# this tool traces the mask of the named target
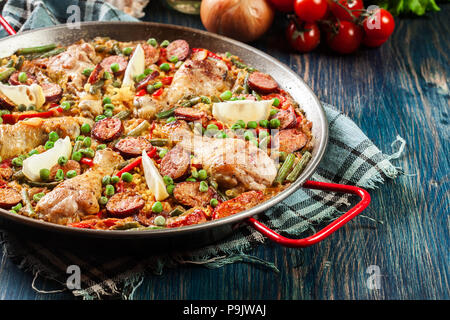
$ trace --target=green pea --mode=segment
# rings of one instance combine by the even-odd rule
[[[272,105],[276,107],[279,106],[280,102],[281,101],[277,98],[274,98],[272,104]]]
[[[106,148],[107,147],[106,144],[99,144],[98,146],[97,144],[96,150],[102,150]]]
[[[50,174],[50,170],[46,168],[41,168],[43,169],[40,169],[39,173],[40,175],[40,179],[43,181],[47,181],[49,178]]]
[[[150,85],[147,85],[146,89],[147,93],[151,94],[152,93],[156,90],[155,89],[152,84],[148,84]]]
[[[124,172],[121,176],[122,180],[125,182],[132,182],[133,178],[133,175],[128,172]]]
[[[116,175],[115,175],[111,177],[111,183],[114,184],[118,183],[120,180],[120,178]]]
[[[165,48],[171,43],[167,40],[164,40],[160,45],[161,47]]]
[[[99,200],[100,205],[106,205],[108,201],[108,198],[104,196],[101,196]]]
[[[262,140],[267,137],[271,135],[266,131],[261,130],[259,133],[259,140]]]
[[[89,77],[93,70],[92,68],[87,68],[82,71],[83,75],[87,76],[88,77]]]
[[[153,71],[152,69],[148,68],[147,67],[144,71],[144,74],[147,75],[151,74]]]
[[[62,156],[58,158],[58,163],[60,166],[64,166],[67,162],[68,160],[66,156]]]
[[[81,152],[77,151],[75,152],[73,152],[72,155],[72,160],[79,161],[81,160],[82,156],[83,156]]]
[[[106,110],[111,109],[112,111],[115,107],[113,104],[109,103],[105,104],[104,104],[103,108]]]
[[[86,136],[81,135],[77,137],[75,141],[83,141],[85,137]]]
[[[111,183],[111,177],[108,175],[107,175],[103,177],[102,180],[102,185],[106,186],[107,185]]]
[[[83,145],[86,147],[90,147],[92,143],[92,139],[89,137],[85,137],[83,140]]]
[[[209,188],[208,189],[208,185],[206,181],[202,181],[200,182],[199,191],[202,192],[207,192]]]
[[[19,159],[24,160],[29,157],[28,156],[27,154],[22,154],[18,156]]]
[[[23,160],[17,157],[12,159],[12,164],[17,167],[19,167],[23,165]]]
[[[45,149],[48,150],[54,147],[54,142],[52,141],[47,141],[44,146]]]
[[[184,181],[189,182],[194,182],[198,181],[194,178],[190,178],[192,177],[188,178]]]
[[[264,128],[267,128],[269,124],[269,121],[264,119],[265,120],[260,120],[259,123],[260,126]]]
[[[175,56],[171,56],[168,60],[173,63],[177,63],[178,61],[178,57],[174,55]]]
[[[280,120],[276,118],[275,119],[271,119],[270,122],[270,127],[275,129],[279,127],[281,124]]]
[[[39,193],[37,193],[33,195],[33,199],[35,202],[39,202],[40,199],[45,196],[45,193],[41,192]]]
[[[25,111],[26,111],[26,106],[24,104],[20,104],[18,107],[18,111],[22,112]]]
[[[34,111],[36,108],[36,106],[32,104],[27,107],[27,111]]]
[[[161,150],[160,150],[158,154],[161,159],[167,154],[168,150],[167,149],[163,149]]]
[[[246,126],[245,122],[243,120],[239,120],[235,122],[237,123],[236,124],[240,126],[241,128],[245,128]]]
[[[18,78],[19,82],[24,83],[28,80],[28,78],[26,72],[20,72],[18,76]]]
[[[77,172],[74,170],[70,170],[66,173],[66,177],[70,179],[76,176],[77,176]]]
[[[86,149],[81,149],[80,151],[83,155],[87,157],[92,158],[95,156],[95,151],[91,148],[84,148]]]
[[[135,81],[137,82],[141,82],[145,77],[146,79],[146,77],[145,73],[141,73],[143,74],[140,74],[135,77]]]
[[[49,141],[53,141],[54,142],[58,140],[59,138],[59,136],[57,132],[53,131],[49,133]]]
[[[221,131],[220,131],[214,136],[219,139],[224,139],[228,137],[228,136],[225,132]]]
[[[11,208],[11,210],[15,211],[16,213],[20,211],[21,210],[23,206],[22,203],[18,203],[17,205]]]
[[[154,220],[154,224],[158,226],[165,226],[166,222],[166,219],[162,216],[156,216]]]
[[[106,96],[105,96],[102,101],[103,105],[110,104],[112,103],[110,102],[112,102],[110,97]]]
[[[161,70],[166,72],[170,70],[170,65],[167,63],[163,63],[159,66],[160,70]]]
[[[252,131],[251,131],[248,130],[244,132],[244,139],[246,140],[250,140],[254,138],[254,135]]]
[[[169,176],[165,175],[163,178],[163,180],[165,184],[166,185],[170,185],[174,183],[172,178]]]
[[[255,121],[249,121],[247,124],[247,128],[252,129],[256,129],[258,125],[259,124]]]
[[[107,118],[105,115],[99,115],[95,117],[95,122],[97,122]]]
[[[209,124],[206,129],[207,130],[218,130],[218,126],[214,124]]]
[[[157,47],[158,45],[158,43],[155,38],[151,38],[147,40],[147,43],[153,46],[153,47]]]
[[[34,149],[32,150],[27,154],[30,156],[34,155],[35,154],[39,154],[38,150]]]
[[[163,86],[162,82],[159,81],[155,83],[154,82],[153,87],[154,89],[158,89],[162,87]]]
[[[67,101],[66,101],[62,103],[61,103],[60,107],[65,111],[66,111],[70,110],[71,106],[71,103]]]
[[[112,79],[112,77],[113,77],[111,73],[107,71],[105,71],[103,75],[103,79],[108,80]]]
[[[104,116],[109,118],[113,116],[113,110],[110,109],[106,109],[104,112]]]
[[[127,47],[123,49],[122,52],[123,54],[128,56],[129,55],[132,53],[133,49],[131,47]]]
[[[160,201],[156,201],[152,206],[152,212],[159,213],[163,211],[163,206],[161,202]]]
[[[214,198],[210,200],[210,204],[213,208],[217,206],[218,204],[218,200]]]
[[[91,129],[91,127],[89,123],[84,123],[81,127],[80,129],[83,134],[86,134],[90,133]]]
[[[271,109],[270,114],[270,116],[273,116],[275,115],[280,111],[276,109]]]
[[[201,102],[207,104],[211,104],[211,100],[210,98],[205,96],[201,96],[200,99],[201,97]]]
[[[242,127],[238,124],[236,123],[232,125],[231,129],[236,130],[242,129]]]
[[[224,92],[219,96],[221,98],[219,99],[226,100],[230,100],[232,97],[232,92],[228,90]]]
[[[191,176],[196,179],[198,178],[198,172],[196,168],[193,168],[191,172]]]
[[[58,169],[55,175],[55,181],[60,181],[64,179],[64,171],[62,169]]]
[[[122,83],[121,82],[121,81],[117,79],[111,84],[116,88],[120,88]]]
[[[198,179],[201,180],[206,180],[208,176],[207,172],[205,171],[207,170],[202,169],[198,171]]]
[[[115,189],[113,185],[109,184],[107,186],[106,184],[105,191],[105,195],[109,197],[113,195],[114,195],[115,191]]]
[[[118,63],[114,63],[110,65],[110,68],[113,73],[118,72],[120,68],[119,64]]]
[[[176,118],[172,116],[168,118],[167,118],[166,122],[168,123],[176,121]]]
[[[172,195],[175,187],[175,185],[173,184],[169,185],[167,185],[166,188],[167,193],[171,195]]]

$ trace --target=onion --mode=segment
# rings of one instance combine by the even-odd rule
[[[143,149],[142,156],[142,164],[144,171],[144,176],[148,187],[150,191],[154,194],[156,201],[160,201],[166,199],[169,195],[166,190],[165,184],[158,170],[151,159],[147,154],[147,152]]]
[[[274,11],[266,0],[203,0],[201,4],[201,8],[200,12],[202,23],[208,31],[231,37],[244,42],[252,41],[258,38],[267,31],[273,21]]]

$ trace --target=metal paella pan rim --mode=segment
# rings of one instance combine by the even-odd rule
[[[28,31],[0,40],[0,57],[12,55],[18,48],[54,43],[67,45],[82,39],[89,40],[99,36],[106,36],[119,41],[128,41],[145,40],[152,37],[161,41],[165,39],[171,40],[184,39],[190,43],[192,47],[203,47],[215,52],[231,52],[239,57],[248,64],[271,75],[278,83],[286,91],[297,101],[305,112],[307,117],[313,124],[312,131],[314,138],[314,146],[311,160],[299,178],[286,189],[268,200],[250,209],[228,217],[200,224],[170,229],[140,230],[97,230],[77,228],[54,224],[12,213],[0,208],[0,217],[32,227],[67,234],[101,238],[109,238],[132,239],[169,237],[184,234],[193,234],[200,231],[211,231],[215,228],[244,221],[248,218],[265,211],[285,199],[300,187],[315,171],[325,153],[328,140],[328,122],[323,108],[318,98],[305,82],[293,71],[287,66],[265,53],[246,44],[223,36],[192,28],[167,24],[148,22],[85,22],[80,24],[80,29],[71,29],[66,25],[62,25]]]

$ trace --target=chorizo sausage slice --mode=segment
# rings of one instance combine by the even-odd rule
[[[174,115],[179,119],[184,120],[189,122],[199,120],[206,115],[203,111],[197,109],[187,108],[181,107],[183,108],[179,108],[175,109]]]
[[[190,50],[190,48],[188,42],[184,40],[180,39],[172,42],[167,46],[166,51],[167,58],[169,58],[173,56],[175,56],[180,60],[184,60],[188,57]]]
[[[152,149],[152,145],[149,140],[143,137],[128,137],[123,139],[116,143],[115,148],[120,152],[123,157],[137,157],[141,155],[143,150],[149,151]]]
[[[121,192],[113,195],[109,200],[106,205],[106,209],[109,215],[120,218],[122,218],[136,214],[144,207],[145,203],[144,199],[139,194],[132,192]]]
[[[190,182],[182,182],[177,184],[173,192],[174,197],[180,204],[185,205],[191,207],[203,207],[209,204],[212,198],[216,196],[216,194],[213,188],[209,187],[207,192],[202,192],[199,190],[200,182],[194,182],[188,181]]]
[[[36,77],[33,75],[27,72],[26,73],[27,77],[27,81],[25,83],[21,83],[18,79],[18,77],[20,73],[19,71],[15,72],[10,76],[10,77],[8,81],[10,85],[30,85],[34,83],[37,83]]]
[[[280,120],[280,125],[279,130],[285,129],[292,128],[297,124],[297,118],[294,111],[289,109],[287,110],[281,110],[274,115],[276,116],[272,117]]]
[[[143,89],[146,89],[147,85],[153,80],[160,75],[158,71],[153,71],[152,73],[148,75],[142,80],[138,83],[136,87],[136,91],[139,91]]]
[[[166,220],[166,227],[171,228],[179,227],[196,224],[202,223],[207,221],[207,217],[204,211],[200,209],[194,209],[194,210],[186,212],[186,213],[176,217],[171,217]]]
[[[119,137],[123,131],[123,125],[121,120],[117,118],[106,118],[95,123],[95,124],[92,130],[92,136],[98,140],[104,142],[108,142],[113,140]]]
[[[116,75],[123,73],[126,69],[128,62],[125,58],[117,55],[113,55],[103,59],[100,64],[101,66],[105,71],[112,72],[111,68],[109,67],[113,64],[116,63],[120,66],[119,67],[118,71],[113,73]]]
[[[4,187],[6,188],[0,188],[0,208],[7,209],[9,209],[16,205],[23,200],[21,196],[17,191],[12,188],[8,187]]]
[[[248,78],[248,84],[250,88],[258,92],[265,93],[270,93],[275,91],[279,88],[277,83],[270,75],[256,71],[256,72],[251,73]]]
[[[88,78],[87,82],[91,84],[93,84],[97,82],[102,76],[102,71],[104,70],[101,64],[97,64],[96,66],[91,73]]]
[[[160,58],[160,54],[159,49],[156,48],[151,45],[147,44],[143,44],[142,47],[145,57],[145,64],[146,66],[149,65],[156,63],[159,59]]]
[[[264,200],[263,192],[259,191],[249,191],[244,193],[243,193],[236,197],[230,200],[225,201],[219,204],[215,209],[213,215],[213,219],[218,219],[226,217],[248,209],[255,206],[259,203]]]
[[[289,129],[285,130],[280,130],[275,136],[275,144],[278,145],[279,151],[283,151],[287,153],[290,153],[300,149],[305,146],[308,140],[307,136],[301,131],[297,129]]]
[[[173,179],[177,179],[183,176],[188,172],[190,165],[190,154],[182,148],[178,146],[173,147],[163,158],[160,164],[160,172],[162,176],[167,175]]]
[[[65,176],[67,172],[71,170],[75,170],[78,176],[81,172],[81,168],[80,163],[74,160],[68,160],[65,165],[62,166],[58,164],[55,164],[50,170],[50,180],[54,180],[55,177],[58,170],[61,169],[63,170]]]
[[[46,101],[47,102],[57,102],[61,99],[63,92],[62,88],[57,84],[55,83],[43,83],[39,85],[42,87]]]

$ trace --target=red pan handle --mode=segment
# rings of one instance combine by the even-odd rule
[[[358,203],[347,212],[313,235],[302,239],[292,239],[284,237],[269,228],[254,218],[248,218],[247,223],[268,238],[273,241],[287,247],[300,248],[307,247],[321,241],[329,236],[364,210],[370,204],[370,196],[368,192],[361,188],[354,186],[313,181],[306,181],[303,185],[303,187],[334,192],[347,193],[358,195],[361,199]]]
[[[12,26],[8,23],[2,15],[0,15],[0,23],[7,32],[11,35],[15,35],[16,33],[16,32]]]

